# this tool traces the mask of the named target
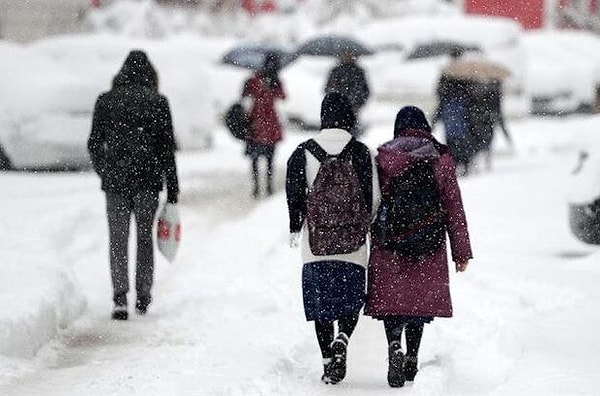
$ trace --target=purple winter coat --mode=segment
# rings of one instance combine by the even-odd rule
[[[391,315],[452,317],[452,306],[449,287],[449,274],[446,241],[436,253],[418,259],[402,257],[384,248],[377,240],[373,238],[368,269],[368,288],[365,314],[378,318]],[[456,175],[454,160],[448,152],[440,154],[434,143],[434,138],[428,133],[418,130],[408,130],[399,137],[379,147],[376,159],[382,193],[386,193],[394,177],[403,171],[417,158],[427,158],[434,159],[434,172],[440,193],[442,206],[447,216],[447,232],[449,236],[453,262],[464,262],[472,257],[466,219]]]

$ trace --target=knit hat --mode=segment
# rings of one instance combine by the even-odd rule
[[[356,125],[357,120],[349,100],[346,96],[337,92],[331,92],[326,94],[322,102],[321,109],[321,129],[336,128],[343,129],[350,132]]]
[[[414,106],[406,106],[401,109],[397,114],[394,127],[394,137],[400,136],[404,130],[410,129],[414,129],[421,130],[426,132],[431,133],[431,127],[428,122],[422,110]]]

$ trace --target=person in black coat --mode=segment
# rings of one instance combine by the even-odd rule
[[[355,55],[348,52],[340,54],[340,62],[330,71],[325,88],[324,93],[338,92],[346,96],[349,100],[352,106],[352,110],[357,118],[358,123],[360,111],[366,103],[370,95],[370,90],[366,74],[363,68],[357,64]],[[360,129],[360,126],[357,124],[356,128]]]
[[[159,93],[157,74],[144,51],[133,50],[128,55],[122,67],[113,80],[112,88],[98,97],[94,110],[91,133],[88,142],[88,149],[94,170],[101,177],[101,188],[105,192],[110,244],[110,260],[114,302],[113,319],[127,319],[127,294],[129,290],[128,269],[128,250],[129,226],[132,212],[135,217],[137,227],[136,310],[139,314],[145,314],[152,299],[151,292],[154,268],[152,228],[158,205],[159,194],[166,180],[168,202],[177,203],[179,191],[175,157],[176,147],[168,99]]]

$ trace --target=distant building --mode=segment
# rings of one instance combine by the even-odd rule
[[[525,29],[535,29],[551,27],[572,27],[600,32],[600,0],[458,0],[462,3],[466,13],[509,17],[519,21]]]
[[[85,13],[90,5],[90,0],[0,0],[0,38],[13,41],[26,42],[50,35],[81,32],[84,28],[84,19]]]

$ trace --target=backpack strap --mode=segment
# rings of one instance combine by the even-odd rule
[[[344,147],[342,151],[338,154],[332,155],[327,152],[313,139],[308,140],[304,144],[305,149],[307,150],[321,163],[325,162],[329,158],[338,157],[347,160],[351,160],[354,146],[356,140],[353,136],[348,143]]]
[[[314,139],[310,139],[304,143],[304,148],[307,150],[321,163],[325,162],[330,156],[330,154],[325,151]]]

